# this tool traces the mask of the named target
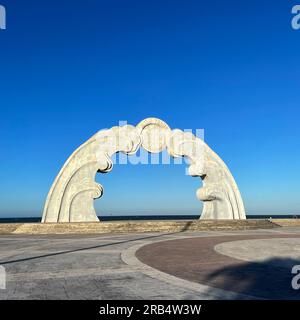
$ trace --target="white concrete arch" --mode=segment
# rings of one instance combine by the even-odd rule
[[[55,180],[48,194],[44,209],[42,222],[92,222],[99,221],[94,208],[94,199],[101,197],[103,193],[103,187],[95,182],[95,176],[97,172],[105,173],[111,171],[113,166],[111,158],[114,153],[121,152],[134,155],[141,146],[150,153],[157,153],[166,149],[171,157],[187,157],[190,163],[188,171],[191,176],[200,177],[203,181],[203,186],[197,190],[197,197],[204,202],[201,219],[246,219],[243,202],[239,191],[234,179],[226,165],[218,155],[210,149],[204,141],[190,133],[177,129],[171,130],[167,124],[160,119],[152,118],[147,118],[135,126],[127,125],[99,131],[73,153],[63,166]]]

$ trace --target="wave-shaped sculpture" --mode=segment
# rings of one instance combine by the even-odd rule
[[[148,118],[139,123],[136,127],[129,125],[113,127],[107,130],[101,130],[82,145],[72,154],[61,169],[50,190],[47,198],[43,214],[42,222],[90,222],[99,221],[94,208],[94,199],[101,197],[103,193],[103,187],[95,182],[95,176],[97,172],[105,173],[111,171],[113,166],[111,158],[114,153],[121,152],[134,155],[141,146],[150,153],[157,153],[166,149],[171,157],[188,157],[190,165],[188,169],[189,175],[203,179],[203,186],[197,190],[197,197],[204,202],[201,219],[246,219],[244,207],[240,193],[233,177],[225,164],[218,155],[211,150],[205,142],[191,133],[176,129],[172,131],[167,124],[160,119]]]

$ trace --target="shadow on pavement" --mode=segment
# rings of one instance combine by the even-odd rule
[[[110,243],[99,245],[80,248],[76,249],[61,251],[56,252],[42,255],[35,256],[24,258],[5,261],[0,261],[0,265],[5,265],[15,263],[23,262],[31,260],[44,258],[56,256],[71,253],[78,252],[86,250],[95,249],[105,247],[122,244],[127,243],[144,240],[151,239],[177,234],[184,232],[187,230],[192,222],[187,221],[180,231],[174,232],[155,235],[126,240]]]
[[[300,289],[296,290],[292,288],[292,280],[296,275],[291,273],[293,265],[300,265],[300,261],[287,258],[274,258],[261,262],[247,262],[218,269],[207,275],[205,280],[206,284],[227,290],[249,295],[259,298],[270,299],[300,300]],[[296,282],[300,283],[300,279]]]

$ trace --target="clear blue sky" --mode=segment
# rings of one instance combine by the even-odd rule
[[[72,151],[100,129],[117,125],[120,119],[135,124],[149,116],[159,117],[175,128],[205,128],[205,141],[223,158],[231,170],[240,188],[248,214],[300,214],[300,123],[300,32],[291,28],[291,8],[297,1],[279,0],[223,1],[109,0],[45,1],[21,0],[0,0],[7,10],[7,30],[0,30],[0,148],[0,217],[25,216],[40,216],[47,193],[58,171]],[[200,181],[184,174],[184,166],[128,166],[115,166],[111,173],[97,178],[105,187],[104,197],[97,201],[98,214],[160,213],[197,214],[202,207],[194,195]]]

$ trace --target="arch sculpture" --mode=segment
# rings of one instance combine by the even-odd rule
[[[101,130],[82,145],[69,157],[57,176],[48,194],[44,209],[42,222],[92,222],[99,221],[94,208],[94,199],[102,197],[103,187],[94,181],[97,172],[104,173],[111,171],[113,166],[111,158],[116,152],[122,152],[129,155],[136,153],[141,146],[150,153],[157,153],[166,150],[173,157],[187,157],[189,161],[188,174],[202,179],[203,185],[196,192],[198,199],[203,201],[203,210],[200,219],[246,219],[245,212],[242,199],[236,183],[228,168],[219,156],[209,148],[205,142],[191,133],[176,129],[172,131],[167,124],[160,119],[149,118],[142,121],[136,126],[128,125]]]

